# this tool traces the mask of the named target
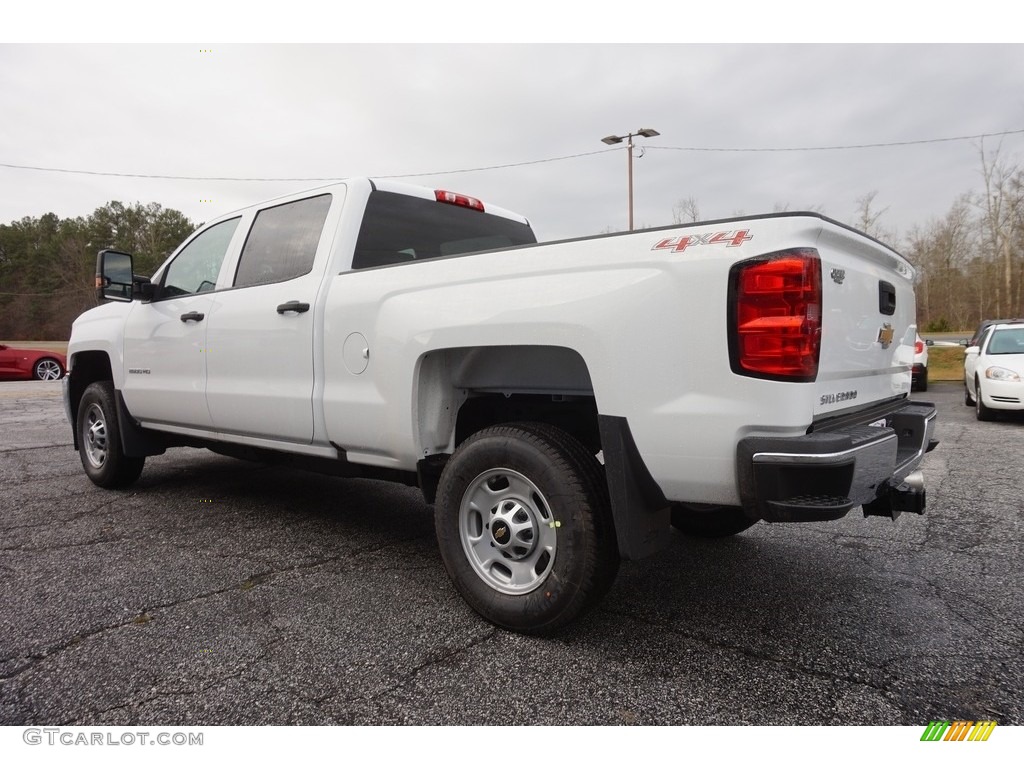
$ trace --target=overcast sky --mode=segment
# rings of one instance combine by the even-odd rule
[[[1019,131],[984,143],[1010,161],[1024,159],[1024,45],[546,44],[470,45],[233,45],[201,43],[172,45],[0,44],[0,224],[52,211],[62,217],[85,216],[110,201],[157,203],[183,212],[196,223],[246,205],[348,176],[387,176],[473,195],[528,216],[542,241],[626,229],[627,150],[602,144],[601,137],[650,127],[662,135],[639,140],[634,167],[636,226],[669,225],[676,202],[693,196],[704,219],[811,207],[841,221],[853,222],[858,199],[872,191],[884,225],[902,235],[943,215],[959,195],[980,188],[979,139],[842,150],[736,151],[900,143]],[[52,172],[14,168],[9,165],[156,176],[325,179],[321,181],[194,181]]]

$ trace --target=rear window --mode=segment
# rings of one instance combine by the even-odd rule
[[[373,191],[370,196],[358,238],[353,261],[353,269],[376,267],[419,260],[535,243],[536,239],[529,225],[464,207],[389,192]]]

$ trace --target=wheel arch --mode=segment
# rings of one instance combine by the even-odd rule
[[[79,448],[78,432],[77,428],[79,405],[83,394],[88,386],[96,381],[112,380],[112,369],[109,357],[106,352],[89,350],[75,353],[67,358],[67,367],[69,406],[75,449]]]
[[[90,350],[76,353],[68,361],[68,408],[70,413],[74,447],[79,449],[78,421],[80,401],[85,390],[93,383],[101,381],[113,381],[112,368],[109,356],[105,351]],[[119,436],[124,454],[128,457],[142,457],[163,454],[168,443],[152,432],[142,429],[128,410],[121,392],[114,386],[114,396]]]
[[[466,437],[482,428],[511,420],[551,421],[553,411],[576,415],[558,424],[590,447],[596,442],[596,403],[589,369],[579,352],[566,347],[538,345],[499,345],[440,349],[422,355],[417,364],[414,397],[415,437],[424,455],[451,453]],[[515,411],[516,419],[510,419],[510,409]]]
[[[619,551],[625,559],[639,559],[662,549],[670,539],[668,503],[640,455],[625,418],[601,415],[587,361],[576,351],[568,347],[537,345],[507,345],[443,349],[423,355],[418,362],[414,397],[416,434],[423,458],[418,463],[419,484],[427,503],[434,503],[438,479],[450,454],[471,435],[495,425],[517,422],[541,422],[557,427],[575,438],[594,454],[602,453]]]

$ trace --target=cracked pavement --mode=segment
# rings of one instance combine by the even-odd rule
[[[417,490],[373,481],[339,479],[240,462],[197,449],[174,449],[150,459],[139,482],[126,491],[103,491],[87,481],[74,450],[55,381],[0,385],[0,725],[435,724],[837,724],[922,725],[933,719],[995,719],[1001,724],[1024,724],[1024,619],[1020,562],[1024,541],[1023,418],[981,424],[963,404],[960,385],[938,384],[915,398],[938,403],[940,447],[925,459],[929,511],[892,521],[853,514],[835,523],[757,526],[731,540],[702,542],[675,535],[669,549],[646,561],[624,564],[610,594],[589,614],[553,640],[523,637],[497,629],[478,618],[452,590],[438,555],[430,512]]]

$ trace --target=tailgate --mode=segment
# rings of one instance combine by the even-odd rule
[[[823,226],[817,246],[821,261],[822,299],[822,335],[814,412],[816,417],[841,411],[865,407],[876,402],[909,393],[916,334],[916,310],[913,286],[914,268],[894,251],[854,231],[826,222]]]

